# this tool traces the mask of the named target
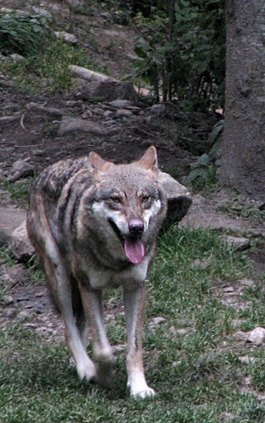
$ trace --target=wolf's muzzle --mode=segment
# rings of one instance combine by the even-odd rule
[[[130,219],[128,226],[130,234],[135,237],[139,237],[143,233],[144,229],[144,223],[139,219],[132,219],[131,221]]]

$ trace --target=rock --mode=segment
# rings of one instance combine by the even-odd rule
[[[252,280],[245,278],[241,279],[239,279],[238,282],[244,286],[251,287],[255,286],[255,282]]]
[[[12,60],[17,61],[24,61],[25,59],[23,56],[16,53],[15,53],[13,54],[12,54],[9,56]]]
[[[202,269],[206,269],[211,264],[211,260],[207,258],[203,259],[198,259],[193,262],[193,266],[198,267]]]
[[[161,324],[162,323],[163,323],[167,320],[161,316],[159,316],[154,318],[150,321],[149,326],[151,329]]]
[[[176,329],[175,334],[178,335],[183,336],[188,334],[191,330],[190,328],[179,328],[181,329]]]
[[[246,340],[248,336],[249,335],[245,332],[242,331],[238,331],[234,333],[233,336],[233,337],[239,341],[246,341]]]
[[[156,104],[154,105],[150,108],[150,112],[153,114],[160,116],[165,116],[166,111],[166,107],[165,104]]]
[[[68,116],[63,116],[60,125],[58,132],[58,136],[62,136],[68,133],[74,132],[79,130],[80,131],[86,132],[98,135],[106,135],[108,134],[108,130],[107,130],[97,123],[90,120],[78,118],[76,118]]]
[[[32,313],[31,311],[27,310],[24,310],[20,311],[17,315],[17,320],[19,321],[23,321],[27,319]]]
[[[14,209],[14,207],[9,206],[7,207],[0,207],[0,246],[2,246],[10,242],[11,237],[14,230],[16,228],[25,220],[26,216],[26,212],[23,210],[18,209]]]
[[[222,422],[228,422],[234,420],[236,416],[231,413],[223,412],[219,415],[219,421]]]
[[[28,156],[28,158],[21,160],[17,160],[13,165],[11,169],[9,177],[6,179],[10,182],[14,182],[21,178],[22,178],[35,175],[34,174],[34,167],[33,165],[29,163],[30,158]]]
[[[128,100],[120,99],[119,99],[109,102],[109,106],[110,105],[116,108],[121,108],[121,109],[125,108],[129,106],[132,106],[132,102]]]
[[[181,222],[180,226],[184,228],[193,228],[191,229],[208,228],[215,229],[221,232],[225,232],[229,231],[244,236],[259,236],[265,237],[265,227],[260,225],[257,226],[248,224],[250,223],[243,219],[235,219],[221,212],[216,210],[216,204],[212,204],[212,200],[205,198],[200,195],[194,194],[192,197],[192,205],[187,214]],[[217,203],[218,207],[221,203]]]
[[[76,9],[84,6],[84,1],[82,0],[66,0],[66,4],[67,2],[71,7],[72,8]]]
[[[5,309],[3,313],[3,316],[9,319],[15,318],[17,314],[17,309],[15,308],[11,308],[9,307]]]
[[[133,113],[131,111],[124,109],[119,109],[117,112],[117,116],[122,117],[128,117],[132,116]]]
[[[28,259],[34,255],[35,251],[29,239],[26,227],[26,220],[24,220],[21,224],[20,226],[19,226],[12,232],[10,240],[8,244],[9,248],[9,250],[14,257],[17,261],[23,261]]]
[[[75,37],[76,36],[65,31],[55,31],[55,33],[54,33],[57,38],[62,39],[69,44],[74,45],[76,45],[78,42],[77,38]]]
[[[116,81],[111,79],[101,80],[92,80],[82,80],[79,84],[80,95],[83,100],[92,100],[96,99],[97,101],[106,102],[111,102],[118,99],[124,100],[122,99],[128,100],[134,104],[139,101],[139,96],[134,88],[132,83],[128,82],[124,82]]]
[[[252,364],[256,362],[256,359],[253,357],[245,356],[241,356],[243,357],[238,357],[239,361],[245,364]]]
[[[235,247],[236,251],[243,251],[249,248],[250,248],[250,240],[247,238],[243,237],[225,236],[227,235],[220,237],[231,247]]]
[[[230,286],[229,287],[225,287],[224,289],[224,293],[234,293],[235,291],[234,287]]]
[[[167,196],[168,204],[168,209],[166,218],[163,225],[163,229],[166,230],[173,224],[181,221],[188,211],[192,203],[190,194],[186,188],[172,177],[169,174],[159,171],[158,178],[159,182],[163,187],[166,192]]]
[[[262,345],[265,340],[265,329],[261,327],[258,327],[253,330],[254,331],[249,332],[248,336],[246,340],[247,343],[251,343],[256,345],[258,346]]]
[[[46,18],[50,21],[52,21],[53,18],[51,13],[46,10],[45,8],[33,6],[32,9],[36,14],[41,15]]]
[[[10,305],[15,303],[13,302],[15,302],[13,297],[11,296],[13,295],[4,295],[2,301],[3,299],[3,303],[6,305]]]

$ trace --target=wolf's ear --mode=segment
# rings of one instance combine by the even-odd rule
[[[100,155],[94,152],[90,152],[89,155],[89,161],[92,167],[93,174],[100,174],[104,173],[110,168],[114,166],[115,166],[114,163],[106,161],[107,160],[102,159]]]
[[[144,154],[139,160],[139,161],[135,163],[140,167],[145,169],[146,170],[150,170],[157,174],[158,170],[158,167],[157,152],[155,147],[153,145],[146,150]]]

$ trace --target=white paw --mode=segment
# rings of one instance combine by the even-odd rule
[[[90,359],[89,361],[85,363],[83,362],[78,364],[76,367],[79,378],[82,380],[84,379],[88,381],[88,382],[95,378],[97,373],[96,370],[96,368],[94,364]]]
[[[132,397],[136,399],[138,399],[153,398],[155,395],[155,391],[151,388],[147,387],[146,389],[140,391],[136,390],[131,390],[130,395]]]

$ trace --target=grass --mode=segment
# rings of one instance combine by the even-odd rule
[[[89,59],[86,52],[80,47],[74,47],[65,43],[63,40],[51,38],[42,54],[33,55],[22,60],[6,60],[1,62],[0,68],[3,74],[8,74],[19,89],[29,93],[43,92],[47,94],[58,93],[65,93],[71,88],[73,74],[68,70],[69,65],[76,65],[85,67],[97,71],[102,71],[101,67],[95,64],[93,60]]]
[[[239,299],[249,305],[245,308],[225,307],[216,293],[216,287],[233,286],[241,277],[251,277],[251,269],[243,253],[237,253],[220,240],[216,232],[201,230],[177,230],[173,229],[159,239],[157,256],[148,285],[148,301],[144,339],[146,375],[149,383],[158,393],[154,400],[137,401],[129,398],[126,393],[125,351],[117,354],[116,375],[113,390],[107,391],[78,380],[75,370],[69,365],[69,354],[64,345],[51,340],[47,342],[43,337],[23,323],[10,323],[0,335],[1,364],[0,375],[0,421],[7,423],[97,422],[164,423],[218,423],[222,417],[234,423],[260,423],[265,421],[265,404],[252,393],[263,394],[265,387],[264,361],[265,350],[240,343],[232,336],[237,329],[248,330],[265,324],[265,295],[262,278],[256,281],[254,286],[243,291]],[[109,339],[114,346],[125,342],[124,315],[108,322]],[[255,359],[251,364],[242,363],[239,358],[246,355]],[[152,318],[162,316],[165,321],[151,327]],[[208,266],[204,268],[195,264],[196,260],[208,259]],[[234,320],[242,321],[242,325],[235,329]],[[118,302],[120,293],[114,292],[114,300]],[[177,331],[185,327],[185,335]]]
[[[29,177],[31,178],[27,178],[20,180],[19,180],[14,183],[8,182],[10,181],[6,181],[2,184],[4,190],[9,192],[12,200],[22,200],[26,201],[28,198],[28,194],[29,188],[33,180],[33,178]]]

